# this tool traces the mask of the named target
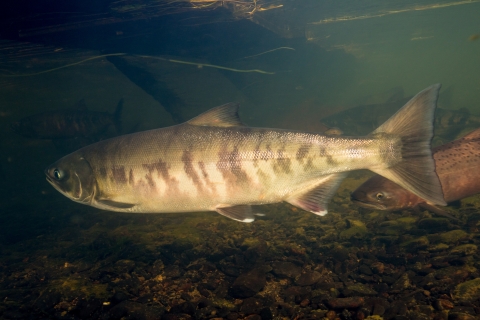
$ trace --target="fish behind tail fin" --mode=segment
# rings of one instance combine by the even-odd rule
[[[435,171],[435,165],[431,150],[431,142],[433,135],[433,126],[434,114],[441,84],[436,84],[429,87],[416,95],[388,120],[371,134],[387,133],[400,137],[402,142],[402,161],[392,167],[384,168],[372,168],[373,171],[381,175],[394,182],[432,204],[441,205],[445,206],[446,204],[439,179]]]
[[[124,100],[122,97],[118,103],[114,113],[113,116],[113,123],[116,131],[119,135],[122,131],[122,125],[121,116],[123,108],[123,104]]]

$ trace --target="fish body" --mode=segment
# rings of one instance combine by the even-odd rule
[[[44,112],[26,117],[12,124],[13,130],[19,134],[25,137],[43,139],[60,139],[87,138],[97,140],[101,135],[105,134],[109,127],[113,125],[118,133],[121,131],[121,114],[123,106],[123,100],[121,98],[114,113],[102,112],[98,112],[87,110],[83,100],[74,108]]]
[[[396,114],[371,134],[364,137],[349,137],[331,136],[279,129],[253,128],[243,125],[238,116],[238,104],[227,104],[210,110],[185,123],[175,126],[130,134],[98,142],[66,156],[45,169],[47,180],[60,192],[74,201],[111,211],[160,213],[173,212],[214,211],[239,221],[250,222],[254,220],[251,205],[274,203],[285,201],[308,211],[321,215],[327,213],[327,204],[348,171],[367,168],[386,176],[432,202],[440,205],[444,204],[429,145],[433,132],[433,115],[440,85],[434,85],[419,93]]]
[[[453,202],[475,194],[480,193],[480,154],[480,129],[477,129],[461,138],[437,147],[433,149],[433,157],[435,161],[437,174],[440,180],[445,201],[448,202]],[[365,182],[352,193],[351,198],[354,202],[361,206],[382,210],[389,210],[393,211],[397,210],[413,208],[420,206],[435,210],[423,199],[399,186],[391,181],[380,176],[376,175]]]

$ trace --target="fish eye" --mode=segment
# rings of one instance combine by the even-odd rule
[[[380,192],[376,194],[376,199],[380,201],[384,198],[384,197],[383,193],[380,193]]]
[[[57,180],[61,180],[64,176],[64,175],[63,171],[57,168],[53,170],[53,177]]]

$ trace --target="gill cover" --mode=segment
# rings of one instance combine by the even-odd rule
[[[92,169],[88,161],[76,152],[61,159],[50,166],[44,171],[47,176],[47,181],[51,183],[56,189],[67,197],[78,202],[85,202],[89,203],[95,191],[95,180]]]

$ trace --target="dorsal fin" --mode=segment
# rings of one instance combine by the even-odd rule
[[[246,126],[241,121],[238,114],[239,103],[229,103],[213,108],[186,122],[191,125],[202,126],[229,127],[238,126]]]
[[[476,139],[480,138],[480,128],[478,128],[464,136],[465,139]]]

